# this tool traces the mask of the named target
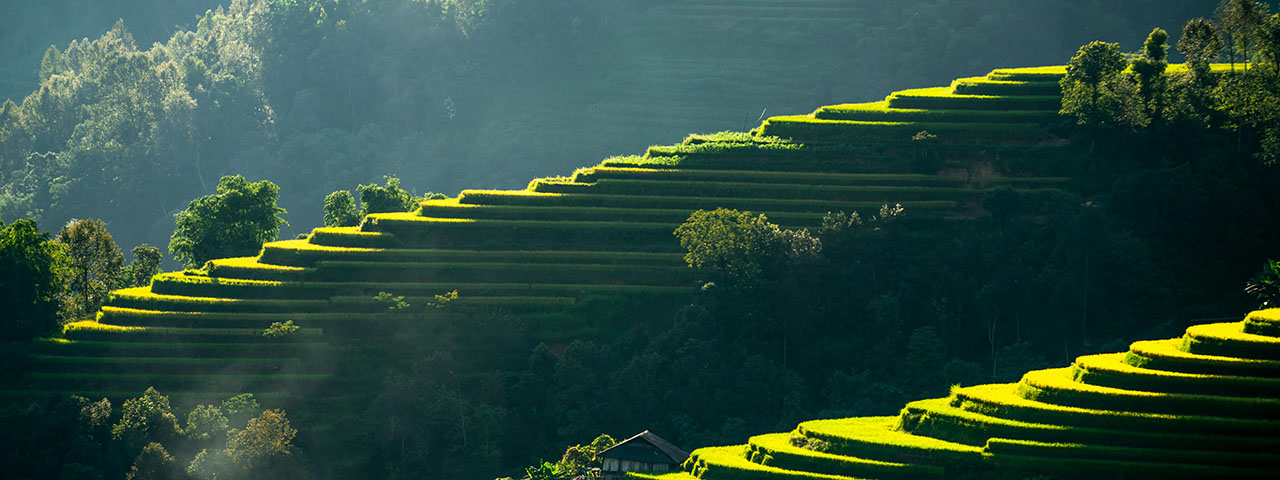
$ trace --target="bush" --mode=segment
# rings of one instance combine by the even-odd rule
[[[292,319],[284,322],[274,322],[262,332],[262,336],[267,338],[276,339],[288,336],[298,331],[301,328],[293,324]]]

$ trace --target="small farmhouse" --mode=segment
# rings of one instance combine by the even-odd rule
[[[690,454],[647,430],[614,445],[596,455],[602,462],[601,471],[605,480],[621,478],[623,472],[634,471],[660,471],[677,470]]]

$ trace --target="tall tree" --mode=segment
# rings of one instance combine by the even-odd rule
[[[143,448],[125,476],[125,480],[166,480],[181,478],[181,468],[176,464],[175,459],[160,443],[152,442]]]
[[[1233,69],[1237,52],[1242,60],[1249,61],[1258,43],[1259,28],[1268,14],[1269,7],[1265,4],[1254,0],[1221,0],[1215,11],[1215,16],[1220,27],[1220,35],[1227,45],[1227,53]],[[1248,69],[1247,62],[1244,68]]]
[[[1206,83],[1208,79],[1209,67],[1210,63],[1219,56],[1222,49],[1222,43],[1216,27],[1209,20],[1202,18],[1193,18],[1184,25],[1181,36],[1176,45],[1176,49],[1186,57],[1187,63],[1194,78],[1200,83]]]
[[[1094,41],[1081,47],[1067,65],[1066,74],[1060,81],[1063,96],[1060,113],[1076,117],[1078,125],[1086,126],[1091,134],[1090,153],[1094,149],[1098,132],[1109,127],[1137,128],[1150,122],[1140,99],[1138,80],[1131,74],[1123,73],[1126,63],[1117,43]]]
[[[258,252],[262,244],[276,239],[281,226],[288,223],[278,215],[288,212],[276,205],[278,186],[266,180],[250,183],[239,175],[222,177],[217,187],[217,193],[195,199],[183,210],[176,214],[177,227],[171,238],[169,250],[177,259],[185,261],[188,266],[196,266],[215,258],[252,255]]]
[[[148,387],[140,397],[127,400],[123,403],[121,419],[113,425],[111,431],[113,438],[138,445],[152,441],[167,441],[181,435],[181,429],[174,414],[168,397],[159,393],[154,387]]]
[[[1076,116],[1081,124],[1094,122],[1093,118],[1097,116],[1099,101],[1103,93],[1104,83],[1113,79],[1125,68],[1125,62],[1117,44],[1098,41],[1094,41],[1081,47],[1067,65],[1066,74],[1060,82],[1064,95],[1064,99],[1061,113]]]
[[[134,260],[125,268],[122,274],[121,286],[130,286],[135,287],[148,286],[152,277],[160,272],[162,255],[158,248],[145,244],[133,248],[131,252],[134,256]]]
[[[110,290],[117,287],[125,259],[102,221],[97,219],[72,220],[62,228],[54,239],[67,246],[68,268],[68,301],[65,306],[68,320],[77,320],[93,314],[105,301]]]
[[[324,204],[324,215],[323,222],[326,227],[354,226],[358,224],[361,218],[356,208],[354,200],[349,190],[338,190],[325,197]]]
[[[1132,69],[1137,76],[1139,91],[1150,114],[1158,116],[1162,110],[1163,98],[1168,85],[1164,74],[1167,67],[1167,46],[1168,35],[1166,31],[1157,27],[1152,30],[1145,41],[1142,56],[1133,60]]]
[[[1280,81],[1280,13],[1270,15],[1263,21],[1258,30],[1258,48],[1254,58],[1257,63],[1269,66],[1269,73],[1273,80]]]
[[[7,226],[0,220],[0,312],[4,312],[0,326],[0,341],[23,341],[56,328],[58,324],[58,313],[66,283],[67,262],[65,245],[51,240],[49,233],[40,232],[34,220],[20,219]]]
[[[274,457],[289,456],[292,452],[292,441],[297,432],[290,424],[283,410],[264,410],[259,416],[249,420],[244,429],[235,429],[228,431],[228,439],[226,445],[226,454],[235,462],[247,470],[262,467]]]

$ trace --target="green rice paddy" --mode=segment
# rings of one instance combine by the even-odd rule
[[[949,86],[896,92],[880,102],[827,106],[806,115],[767,118],[755,131],[691,136],[676,145],[650,147],[644,155],[612,158],[567,176],[535,180],[524,190],[465,190],[456,198],[426,201],[416,211],[368,215],[357,227],[317,228],[304,238],[267,243],[258,256],[213,260],[199,270],[156,275],[150,286],[115,291],[96,319],[69,324],[61,336],[35,341],[21,391],[0,392],[4,399],[57,392],[123,398],[152,385],[181,403],[245,391],[270,399],[311,390],[333,379],[323,359],[351,336],[386,334],[377,326],[459,319],[490,308],[512,313],[542,341],[562,341],[606,333],[611,326],[596,320],[583,305],[602,299],[641,299],[656,306],[686,304],[701,279],[681,262],[682,251],[672,232],[693,210],[726,207],[761,213],[785,227],[816,227],[827,212],[875,212],[882,204],[902,204],[910,213],[938,221],[974,215],[984,192],[1003,184],[1033,195],[1071,187],[1069,178],[971,177],[945,164],[929,166],[933,158],[1045,151],[1067,143],[1045,129],[1058,120],[1057,82],[1063,67],[995,70],[984,77],[958,79]],[[697,449],[679,472],[632,475],[666,480],[721,479],[982,478],[1009,474],[1062,476],[1265,477],[1280,465],[1280,308],[1252,313],[1242,321],[1190,327],[1183,338],[1135,342],[1128,352],[1079,357],[1073,366],[1028,372],[1019,383],[958,388],[948,397],[910,402],[899,416],[807,421],[786,432],[754,436],[741,445]],[[737,10],[737,16],[780,21],[815,18],[858,7],[849,2],[805,0],[798,18],[769,2]],[[384,291],[419,306],[455,289],[460,298],[443,312],[393,312],[373,297]],[[724,9],[713,0],[700,0],[671,7],[695,24]],[[303,328],[280,339],[262,336],[264,328],[287,320]]]

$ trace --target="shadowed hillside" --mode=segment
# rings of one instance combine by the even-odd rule
[[[791,432],[753,436],[746,445],[706,448],[694,451],[684,465],[686,473],[630,477],[668,480],[691,479],[1020,478],[1046,474],[1056,478],[1271,478],[1280,462],[1280,335],[1280,308],[1252,312],[1242,321],[1192,326],[1182,338],[1134,342],[1128,352],[1081,356],[1069,367],[1027,372],[1018,383],[953,388],[951,396],[908,403],[898,417],[870,417],[807,421]]]

